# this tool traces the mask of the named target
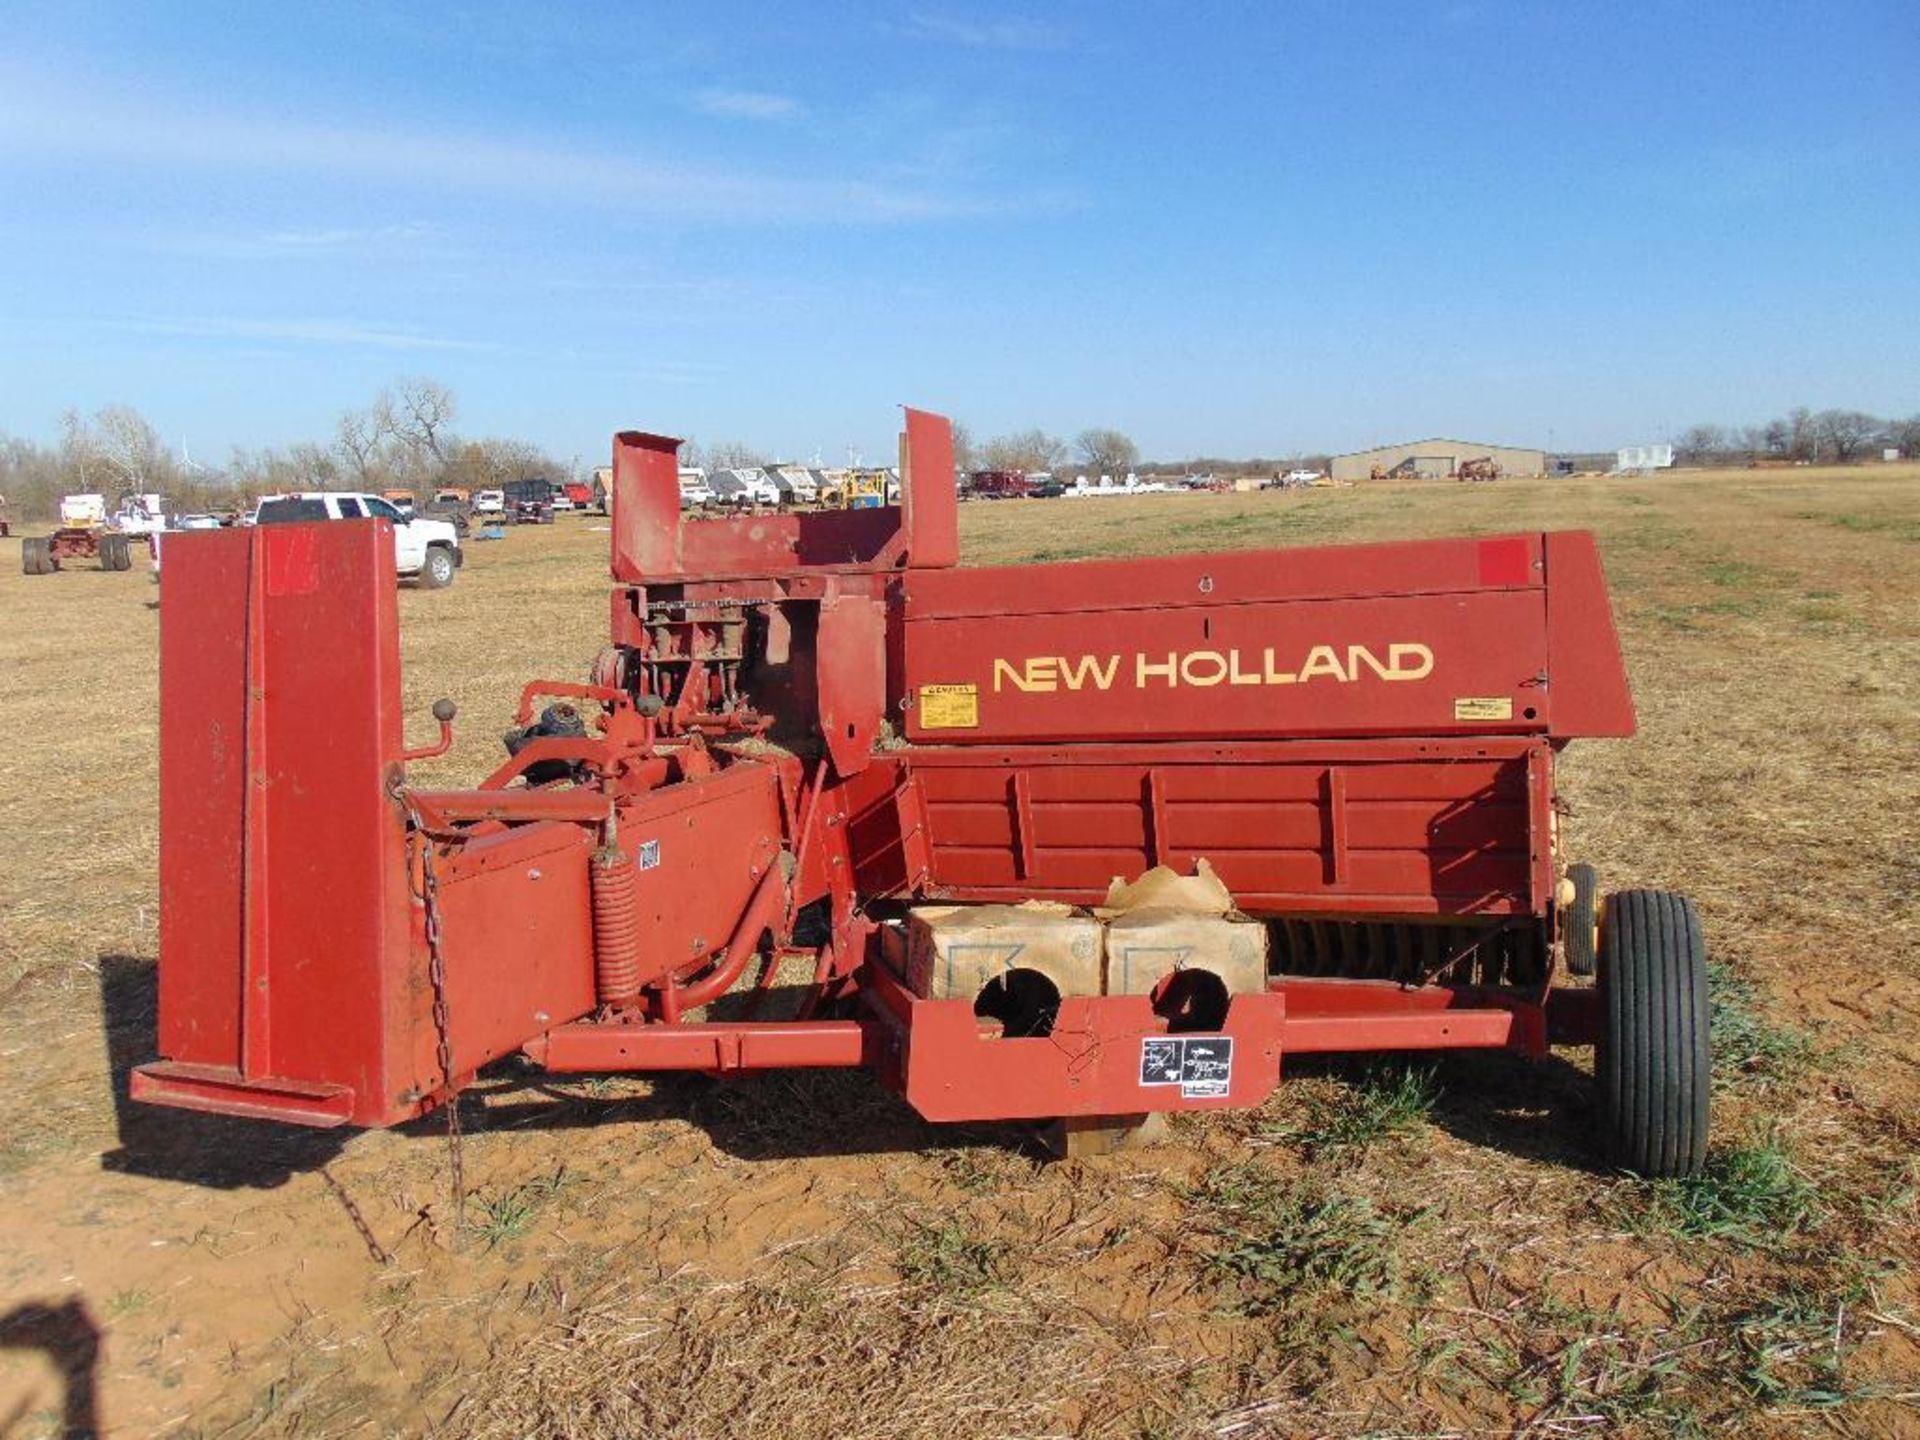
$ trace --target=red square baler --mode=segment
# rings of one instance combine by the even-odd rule
[[[1593,537],[1559,533],[992,568],[960,567],[950,428],[939,416],[907,411],[900,506],[689,519],[680,514],[676,440],[626,432],[615,439],[609,643],[586,681],[529,683],[502,764],[470,789],[424,788],[407,767],[449,744],[452,706],[440,705],[441,742],[409,751],[403,733],[390,530],[380,521],[182,535],[170,546],[162,620],[161,1055],[132,1079],[138,1100],[312,1125],[393,1125],[445,1104],[483,1065],[514,1053],[561,1073],[867,1066],[932,1121],[1042,1120],[1120,1127],[1153,1112],[1259,1104],[1288,1054],[1596,1045],[1600,1131],[1612,1159],[1648,1174],[1690,1173],[1705,1155],[1708,1083],[1704,957],[1697,917],[1683,897],[1645,890],[1598,896],[1591,872],[1558,856],[1553,761],[1572,738],[1630,736],[1633,712]],[[1101,975],[1062,988],[1006,946],[978,995],[932,989],[899,963],[906,927],[936,903],[1099,905],[1113,880],[1205,861],[1264,933],[1267,964],[1251,979],[1170,961],[1142,994]],[[800,953],[813,975],[804,1003],[783,1019],[715,1018],[714,1000],[750,1014],[779,963]]]

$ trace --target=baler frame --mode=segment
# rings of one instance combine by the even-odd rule
[[[163,609],[161,1053],[134,1074],[136,1099],[308,1124],[395,1124],[443,1105],[486,1063],[515,1054],[557,1073],[869,1067],[932,1121],[1101,1120],[1260,1103],[1288,1054],[1492,1048],[1540,1059],[1554,1045],[1623,1044],[1602,989],[1565,987],[1552,758],[1571,737],[1631,734],[1634,722],[1592,537],[1566,534],[982,570],[960,570],[950,433],[940,417],[908,410],[901,507],[688,520],[679,510],[677,440],[629,432],[615,439],[610,641],[587,683],[537,680],[522,691],[508,760],[469,790],[415,787],[405,766],[451,744],[449,706],[438,745],[407,750],[401,734],[390,533],[378,522],[180,537],[184,603]],[[1009,1035],[970,998],[914,994],[889,958],[902,913],[921,900],[1099,902],[1110,877],[1211,858],[1245,910],[1270,919],[1282,972],[1193,1019],[1151,994],[1058,994],[1043,1034]],[[792,1020],[692,1018],[763,965],[744,1003],[758,1004],[781,957],[811,957],[812,993]],[[1148,1070],[1177,1052],[1217,1077],[1192,1087]],[[1704,1108],[1678,1148],[1683,1169],[1704,1145]],[[428,930],[448,953],[444,979],[429,977]],[[210,754],[208,734],[245,738]]]

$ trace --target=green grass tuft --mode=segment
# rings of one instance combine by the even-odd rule
[[[1739,1085],[1764,1086],[1785,1083],[1802,1075],[1814,1065],[1818,1055],[1812,1036],[1803,1029],[1775,1025],[1762,1014],[1760,988],[1721,962],[1708,962],[1708,980],[1714,1079],[1717,1086],[1729,1088]]]
[[[1816,1188],[1797,1171],[1788,1152],[1775,1135],[1758,1143],[1715,1152],[1698,1178],[1655,1181],[1649,1189],[1645,1221],[1650,1227],[1689,1238],[1715,1240],[1750,1249],[1772,1249],[1804,1230],[1820,1213]]]
[[[967,1298],[1005,1283],[1004,1265],[1008,1250],[1007,1243],[981,1236],[961,1217],[949,1217],[936,1224],[910,1217],[909,1228],[898,1249],[897,1269],[909,1286],[954,1298]]]
[[[1264,1138],[1298,1143],[1309,1158],[1321,1158],[1364,1149],[1376,1143],[1419,1131],[1427,1122],[1440,1092],[1433,1068],[1389,1063],[1371,1067],[1333,1092],[1313,1091],[1305,1099],[1305,1117],[1296,1125],[1281,1125],[1264,1132]]]
[[[1240,1292],[1235,1309],[1250,1315],[1271,1315],[1312,1304],[1319,1297],[1367,1298],[1395,1293],[1403,1273],[1397,1242],[1404,1228],[1424,1217],[1383,1214],[1368,1198],[1341,1194],[1317,1195],[1298,1191],[1254,1161],[1216,1166],[1191,1193],[1202,1227],[1221,1243],[1205,1262],[1208,1271]]]

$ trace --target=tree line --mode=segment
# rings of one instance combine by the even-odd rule
[[[1844,464],[1876,456],[1881,449],[1892,448],[1911,458],[1920,454],[1920,414],[1903,419],[1884,419],[1859,410],[1794,408],[1782,416],[1760,425],[1731,427],[1709,424],[1693,425],[1674,440],[1675,459],[1683,465],[1703,466],[1751,463],[1763,459],[1791,462]]]
[[[17,519],[47,519],[57,513],[60,496],[74,493],[105,493],[110,504],[128,492],[162,494],[175,512],[226,509],[247,504],[261,495],[310,489],[407,490],[423,498],[439,487],[494,488],[525,477],[571,478],[571,469],[534,444],[507,438],[464,438],[455,429],[459,405],[452,389],[424,377],[407,377],[383,389],[367,407],[342,413],[328,442],[304,441],[282,447],[234,448],[223,465],[200,464],[169,450],[152,424],[132,406],[109,405],[87,417],[71,410],[62,416],[59,440],[50,446],[0,435],[0,495],[6,496]]]

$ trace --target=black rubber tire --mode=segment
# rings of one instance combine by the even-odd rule
[[[1574,887],[1574,899],[1559,919],[1567,967],[1575,976],[1590,977],[1596,973],[1599,896],[1597,876],[1592,866],[1580,862],[1569,867],[1567,877]]]
[[[31,537],[22,540],[21,556],[23,573],[27,575],[39,575],[52,573],[50,541],[42,537]]]
[[[124,536],[108,535],[101,540],[101,556],[103,568],[113,571],[124,571],[131,568],[131,558],[128,539]]]
[[[1602,1025],[1595,1058],[1600,1127],[1608,1160],[1622,1168],[1651,1178],[1698,1175],[1707,1153],[1711,1072],[1705,947],[1698,915],[1688,898],[1671,892],[1632,890],[1609,895],[1601,933],[1598,969]]]
[[[439,589],[451,584],[457,567],[451,551],[445,545],[434,545],[427,549],[419,577],[421,587],[429,589]]]

